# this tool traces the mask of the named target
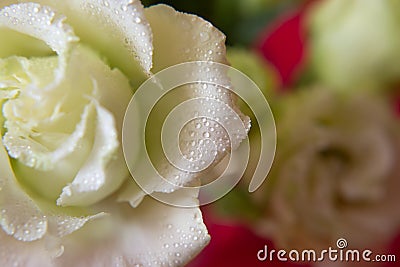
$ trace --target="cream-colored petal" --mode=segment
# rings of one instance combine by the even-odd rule
[[[154,73],[173,65],[189,61],[213,61],[227,64],[225,48],[225,35],[216,28],[210,23],[195,15],[191,15],[175,11],[172,7],[165,5],[156,5],[145,9],[145,14],[150,24],[153,35],[153,44],[154,48],[153,63],[154,66],[152,70]]]
[[[39,2],[53,7],[63,14],[67,16],[67,22],[71,24],[81,41],[95,49],[105,56],[112,66],[120,69],[128,77],[132,80],[144,78],[143,72],[149,74],[152,64],[152,34],[149,26],[143,13],[143,6],[139,0],[71,0],[67,1],[61,0],[37,0]]]
[[[45,248],[45,242],[41,240],[30,242],[22,242],[17,240],[7,235],[2,231],[0,229],[0,266],[8,266],[41,267],[52,267],[53,265],[51,261],[51,258]]]
[[[19,185],[12,170],[8,156],[4,147],[0,142],[1,146],[0,153],[0,164],[2,172],[0,175],[0,224],[2,229],[0,229],[0,266],[7,266],[11,263],[19,263],[24,266],[48,266],[50,257],[60,254],[59,248],[51,245],[47,245],[47,241],[43,241],[43,238],[47,240],[50,238],[48,234],[55,237],[61,237],[77,230],[84,226],[87,222],[105,215],[104,213],[99,213],[95,215],[85,215],[90,212],[82,210],[72,209],[63,210],[64,214],[55,208],[50,207],[42,201],[36,203]]]
[[[39,209],[33,201],[22,190],[17,183],[16,179],[12,170],[9,158],[1,140],[0,141],[0,165],[1,169],[0,180],[0,224],[2,228],[7,234],[13,236],[15,239],[23,241],[31,241],[39,239],[46,233],[47,225],[46,217]]]
[[[129,202],[130,205],[134,208],[136,208],[142,201],[146,194],[136,183],[132,178],[129,178],[121,188],[120,192],[118,194],[118,199],[116,199],[120,202]]]
[[[132,209],[128,204],[109,207],[112,216],[91,222],[84,230],[84,237],[78,232],[65,238],[65,253],[55,261],[62,266],[75,266],[79,267],[88,266],[182,266],[195,256],[209,241],[209,236],[203,223],[201,213],[198,208],[183,209],[166,205],[146,197],[139,207]],[[197,190],[193,190],[190,197],[182,196],[179,191],[173,193],[175,198],[183,198],[195,205],[197,201]]]
[[[97,104],[96,103],[97,116],[96,121],[95,138],[92,150],[85,163],[75,177],[72,183],[63,188],[63,190],[56,204],[63,206],[76,205],[82,205],[86,206],[95,203],[118,188],[122,183],[127,174],[127,170],[124,165],[122,150],[119,149],[118,134],[115,128],[115,121],[111,113]]]
[[[227,89],[230,85],[226,74],[222,68],[211,66],[205,67],[193,74],[193,80],[209,82],[205,84],[195,83],[179,87],[180,92],[172,92],[171,102],[158,103],[161,112],[155,120],[157,125],[149,131],[150,149],[160,173],[168,182],[161,182],[151,177],[134,177],[141,180],[140,185],[148,194],[154,191],[169,192],[176,190],[177,186],[187,185],[195,181],[201,173],[194,169],[213,166],[218,162],[232,149],[236,149],[245,136],[250,126],[249,119],[241,113],[236,106],[234,94]],[[166,5],[157,5],[146,9],[145,13],[153,32],[154,38],[154,67],[152,71],[156,72],[173,65],[190,61],[211,61],[226,63],[225,50],[225,36],[208,22],[196,16],[178,12]],[[205,114],[200,116],[193,115],[193,119],[185,125],[174,125],[178,128],[182,127],[179,138],[181,153],[178,157],[172,156],[172,161],[168,162],[163,158],[156,155],[162,155],[161,145],[154,141],[158,139],[158,127],[162,125],[163,113],[176,101],[187,101],[189,108],[182,113],[191,114]],[[192,158],[200,157],[199,165],[193,166],[186,164]],[[235,130],[228,133],[223,121],[229,121]],[[215,144],[215,150],[202,147],[202,144]],[[147,97],[147,99],[133,105],[143,106],[152,97]],[[162,144],[167,146],[175,145],[172,140]],[[184,164],[186,168],[176,168]],[[207,153],[195,153],[202,150]],[[214,85],[218,82],[221,86]],[[196,100],[191,102],[187,100]]]
[[[75,177],[74,181],[69,185],[64,188],[63,192],[58,201],[59,205],[88,205],[97,201],[117,189],[128,176],[128,171],[123,156],[121,143],[122,137],[122,125],[125,111],[132,94],[128,81],[118,69],[110,70],[105,64],[99,64],[100,60],[98,58],[86,56],[86,67],[88,74],[92,79],[94,89],[93,98],[95,98],[96,114],[95,126],[94,145],[85,163]],[[84,58],[85,53],[80,55]]]
[[[2,36],[2,48],[0,51],[0,57],[4,57],[14,55],[14,46],[24,53],[24,49],[29,49],[30,43],[24,43],[17,37],[15,37],[15,32],[36,38],[43,41],[50,49],[57,53],[58,57],[58,67],[54,72],[54,81],[48,85],[47,88],[52,88],[60,82],[64,75],[70,49],[73,43],[78,39],[74,34],[72,29],[64,23],[65,17],[54,12],[51,8],[42,6],[35,3],[22,3],[3,7],[0,11],[0,36]],[[6,35],[11,35],[11,38],[7,38]]]

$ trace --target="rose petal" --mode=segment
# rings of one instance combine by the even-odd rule
[[[119,146],[120,135],[115,134],[116,128],[121,129],[124,112],[132,93],[127,79],[116,69],[112,70],[91,51],[85,47],[77,46],[71,54],[69,65],[64,78],[59,87],[48,92],[36,88],[23,90],[17,99],[13,99],[4,104],[4,111],[8,131],[3,138],[10,155],[18,160],[14,166],[19,178],[43,195],[55,200],[65,185],[72,182],[85,161],[93,151],[94,139],[96,135],[96,120],[104,108],[110,109],[115,117],[107,125],[108,129],[102,129],[106,132],[114,132],[113,139],[110,138],[104,141]],[[85,183],[85,187],[80,186],[82,192],[94,191],[100,186],[104,189],[96,193],[96,200],[103,197],[117,188],[127,176],[127,169],[123,160],[122,149],[117,150],[108,149],[108,159],[101,163],[103,157],[99,155],[97,165],[107,170],[107,176],[101,175],[96,178],[100,170],[95,170],[91,173],[86,172],[86,178],[88,175],[94,179],[83,179],[82,177],[76,180]],[[33,80],[41,80],[41,75],[50,72],[42,70],[54,59],[32,59],[27,63],[23,60],[27,75]],[[109,157],[113,153],[119,153],[116,158]],[[108,173],[117,170],[111,178]],[[39,102],[35,101],[36,97],[42,100]],[[112,182],[113,186],[105,185]],[[41,184],[49,185],[42,188]],[[91,100],[90,96],[98,100]]]
[[[212,25],[212,24],[197,16],[183,13],[175,11],[172,7],[165,5],[156,5],[145,9],[145,14],[150,24],[153,35],[154,54],[153,59],[153,72],[157,72],[167,67],[180,63],[190,61],[201,60],[206,61],[206,60],[224,63],[227,63],[225,49],[225,35]]]
[[[112,64],[117,66],[127,74],[129,78],[136,73],[133,65],[137,60],[146,73],[149,73],[152,66],[152,36],[150,28],[143,14],[143,7],[140,1],[136,0],[84,0],[68,1],[68,3],[73,9],[74,15],[74,20],[79,18],[76,24],[76,29],[83,42],[93,44],[93,47],[100,48],[102,53],[108,57]],[[83,25],[88,26],[88,28],[82,27]]]
[[[44,267],[49,267],[53,266],[50,257],[45,249],[45,244],[44,240],[40,240],[31,242],[21,242],[7,235],[2,231],[0,231],[0,266],[16,266],[35,267],[39,266]]]
[[[122,188],[118,195],[118,199],[116,199],[120,202],[129,202],[130,205],[134,208],[136,208],[141,202],[146,195],[146,194],[132,179],[128,179],[125,184]]]
[[[0,225],[6,233],[21,241],[34,241],[44,237],[47,231],[52,235],[60,237],[73,232],[80,228],[89,221],[104,215],[104,213],[100,213],[93,215],[81,216],[90,213],[86,210],[70,209],[63,209],[62,212],[55,207],[51,207],[47,202],[47,204],[42,201],[35,200],[35,202],[20,188],[14,175],[6,150],[0,140],[0,165],[2,172],[0,176]],[[45,213],[40,210],[44,207]],[[3,232],[0,230],[0,237]]]
[[[71,185],[66,186],[58,201],[58,205],[90,205],[119,187],[123,181],[128,175],[128,171],[123,158],[122,149],[120,145],[121,133],[116,129],[122,129],[122,123],[126,107],[130,99],[131,93],[128,81],[121,74],[118,70],[111,70],[103,64],[99,64],[100,60],[88,57],[85,61],[89,64],[85,69],[90,70],[95,89],[95,98],[99,100],[94,102],[96,107],[96,125],[94,145],[86,162],[79,171]],[[113,111],[112,115],[108,110]]]
[[[94,145],[86,162],[79,171],[71,184],[64,187],[62,192],[57,202],[58,205],[66,206],[71,205],[91,205],[109,193],[105,192],[112,192],[120,186],[123,180],[127,175],[127,170],[123,165],[123,158],[122,151],[119,150],[118,161],[113,158],[119,146],[118,137],[113,116],[105,109],[96,104],[97,115]],[[107,168],[111,160],[117,167],[111,168]]]
[[[0,57],[4,57],[14,55],[14,51],[12,47],[15,45],[15,36],[9,39],[5,36],[11,33],[11,30],[39,39],[46,43],[51,49],[57,53],[58,57],[58,67],[54,72],[54,81],[48,85],[47,88],[52,88],[58,84],[62,78],[64,74],[68,57],[69,51],[73,42],[77,40],[77,38],[70,27],[63,22],[66,18],[57,14],[51,9],[35,3],[21,3],[2,8],[0,11],[0,28],[1,32],[0,33],[3,37],[2,46]],[[31,42],[21,44],[19,41],[17,47],[20,47],[20,51],[27,49],[30,51],[29,46],[30,48]]]
[[[66,237],[65,250],[64,255],[56,260],[61,266],[176,266],[182,266],[197,254],[209,241],[207,230],[202,221],[201,213],[198,208],[183,209],[166,205],[151,198],[146,198],[139,207],[133,209],[126,205],[121,205],[109,207],[112,212],[111,216],[88,224],[85,233],[92,233],[91,237],[83,239],[79,233]],[[185,201],[197,205],[197,190],[193,190],[189,198],[178,191],[173,193],[175,198],[185,198]]]
[[[184,62],[198,60],[226,63],[225,50],[225,36],[208,22],[196,16],[178,12],[166,5],[156,5],[145,10],[146,17],[150,23],[154,36],[154,66],[153,71],[158,71],[172,65]],[[182,86],[183,93],[176,94],[176,99],[189,100],[199,98],[217,100],[226,107],[215,114],[209,116],[216,120],[195,118],[183,127],[179,139],[183,155],[188,156],[191,148],[186,144],[193,143],[200,144],[208,138],[212,140],[217,145],[215,150],[217,154],[210,153],[201,155],[203,160],[215,164],[221,160],[232,147],[236,149],[244,135],[239,135],[236,139],[230,140],[225,128],[212,134],[208,133],[209,137],[204,137],[204,134],[208,129],[221,126],[216,121],[221,118],[227,117],[232,118],[232,112],[240,118],[237,122],[232,119],[230,121],[235,129],[242,129],[244,123],[245,133],[249,126],[249,120],[236,108],[234,95],[224,88],[211,84],[192,84]],[[164,158],[156,158],[158,168],[162,165],[161,175],[170,182],[161,181],[156,177],[149,177],[139,183],[148,194],[155,191],[164,192],[170,192],[176,190],[176,185],[180,186],[192,182],[199,176],[200,172],[183,171],[168,162]],[[222,70],[217,67],[209,70],[205,69],[194,75],[198,80],[211,81],[216,80],[226,87],[230,86],[227,76]],[[202,111],[216,109],[212,100],[203,104],[197,103],[191,105],[190,112]],[[167,106],[160,104],[160,110],[168,110]],[[156,141],[148,145],[156,150]],[[150,136],[150,140],[157,140],[158,136]],[[174,158],[175,162],[185,162],[179,158]],[[151,130],[150,134],[157,134],[157,130]],[[198,129],[197,124],[206,126]],[[156,157],[162,153],[154,153]]]
[[[133,80],[137,79],[141,68],[145,73],[149,74],[152,66],[152,33],[143,13],[143,6],[139,0],[72,0],[68,1],[58,0],[38,0],[38,2],[48,5],[57,9],[58,11],[67,16],[68,23],[72,26],[83,43],[90,45],[92,49],[96,49],[107,58],[112,66],[120,69],[128,77]],[[144,78],[143,74],[140,79]]]
[[[70,234],[80,229],[87,223],[92,220],[101,218],[108,215],[105,213],[100,213],[93,215],[75,217],[77,216],[71,216],[67,215],[64,209],[64,214],[60,214],[53,216],[49,216],[48,223],[48,232],[53,236],[61,238]],[[61,240],[58,241],[61,243]]]
[[[25,194],[20,190],[13,173],[7,153],[0,139],[0,165],[1,169],[0,180],[0,225],[6,233],[21,241],[31,241],[39,239],[46,233],[47,225],[46,219],[34,202]]]
[[[74,131],[68,136],[64,137],[62,133],[58,133],[57,138],[63,140],[62,144],[53,151],[49,151],[49,148],[44,144],[30,137],[28,133],[19,127],[18,118],[14,120],[12,112],[15,110],[15,106],[11,105],[14,102],[9,102],[4,105],[4,112],[7,119],[6,125],[7,131],[3,138],[4,143],[10,156],[16,159],[25,166],[41,171],[46,171],[48,172],[54,169],[56,164],[60,164],[60,160],[68,159],[67,157],[72,154],[82,160],[84,159],[75,153],[78,146],[80,147],[79,151],[81,155],[85,155],[84,151],[88,149],[83,149],[86,136],[85,132],[90,125],[90,120],[93,119],[93,105],[86,105],[82,113],[81,118]],[[54,133],[52,137],[56,137]],[[50,139],[50,135],[46,137]]]
[[[3,106],[4,115],[7,120],[5,125],[8,130],[3,139],[10,156],[18,160],[14,162],[13,168],[19,180],[43,196],[55,200],[59,195],[63,187],[72,180],[89,153],[92,146],[93,133],[92,129],[94,124],[95,112],[94,105],[89,103],[81,103],[83,108],[76,107],[72,112],[63,112],[60,103],[68,100],[57,92],[52,91],[55,95],[48,93],[47,97],[38,103],[25,96],[26,90],[24,90],[17,99],[7,101]],[[75,104],[82,102],[82,96],[73,99]],[[74,127],[71,121],[77,122]],[[41,119],[40,113],[44,113]],[[46,187],[41,186],[46,183]],[[79,79],[76,79],[77,84]]]

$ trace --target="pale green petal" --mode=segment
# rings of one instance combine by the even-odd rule
[[[93,119],[93,115],[89,116],[93,111],[93,105],[87,105],[84,109],[79,123],[77,124],[74,132],[68,136],[66,134],[62,136],[61,133],[54,137],[58,139],[62,138],[63,140],[62,144],[52,151],[44,144],[37,141],[33,138],[26,136],[26,132],[19,129],[18,125],[18,121],[13,121],[11,116],[7,116],[6,127],[8,130],[3,138],[4,143],[7,148],[9,155],[13,158],[17,159],[26,166],[41,171],[50,171],[62,160],[74,152],[75,152],[79,145],[80,153],[84,155],[87,153],[82,153],[85,140],[84,139],[88,124],[89,124],[89,119]],[[6,110],[10,105],[5,105]]]
[[[39,239],[46,233],[47,225],[46,219],[34,202],[20,189],[13,172],[10,163],[7,153],[0,139],[0,165],[1,169],[0,180],[0,224],[3,230],[9,235],[13,236],[15,239],[23,241],[31,241]]]
[[[122,138],[121,134],[122,124],[126,108],[131,97],[132,93],[127,80],[119,71],[115,69],[111,71],[107,66],[100,64],[98,59],[93,57],[86,57],[86,61],[90,70],[95,89],[94,98],[97,98],[96,111],[97,111],[95,143],[90,155],[86,162],[75,178],[71,185],[64,188],[64,192],[58,201],[62,205],[76,205],[80,202],[83,206],[96,201],[102,196],[106,195],[118,188],[126,177],[128,177],[128,171],[123,157],[121,143]],[[69,190],[77,195],[73,196],[68,196]],[[112,115],[108,112],[112,110]],[[83,58],[82,54],[79,58]],[[75,196],[78,199],[74,200]]]
[[[69,196],[68,205],[76,204],[89,205],[115,190],[127,176],[128,172],[124,162],[120,145],[122,124],[125,109],[132,94],[128,80],[116,69],[112,70],[99,59],[97,55],[85,47],[79,46],[72,52],[65,78],[58,87],[50,92],[34,89],[25,89],[18,98],[7,101],[4,105],[4,112],[8,131],[4,137],[10,155],[18,160],[14,166],[20,180],[42,195],[55,200],[59,197],[65,186],[65,192],[74,191],[74,197]],[[52,64],[48,64],[55,58],[29,60],[25,65],[25,69],[30,79],[40,81],[42,77],[49,73],[46,68],[51,69]],[[68,183],[85,184],[77,187],[69,188]],[[76,197],[85,199],[90,196],[91,201],[71,199]],[[103,153],[96,153],[99,149]],[[65,193],[62,198],[67,198]],[[40,186],[46,183],[46,187]],[[80,193],[84,194],[78,197]]]
[[[145,198],[141,205],[134,209],[127,205],[117,204],[109,206],[111,216],[91,222],[84,229],[84,233],[77,232],[65,238],[65,251],[62,257],[56,259],[56,263],[62,266],[75,266],[79,267],[90,266],[183,266],[205,247],[210,239],[199,208],[181,208],[169,206],[150,198]],[[185,195],[178,191],[171,194],[174,199],[180,199],[185,202],[190,202],[193,206],[197,204],[197,190],[193,190],[190,196]]]
[[[0,93],[0,99],[6,99],[15,98],[18,94],[19,91],[17,90],[1,90]]]
[[[12,56],[5,59],[0,59],[0,99],[7,99],[12,98],[16,96],[15,94],[19,92],[19,88],[23,85],[28,84],[30,80],[23,66],[26,59],[20,57]]]
[[[2,37],[2,46],[0,50],[0,57],[4,57],[14,55],[21,51],[26,54],[25,49],[31,50],[29,47],[36,47],[37,41],[31,46],[32,42],[28,42],[25,38],[21,39],[14,33],[17,32],[43,41],[51,50],[47,49],[48,52],[52,50],[58,54],[58,67],[54,72],[54,79],[52,83],[48,85],[48,88],[52,88],[58,84],[64,75],[68,58],[69,51],[73,42],[77,41],[77,38],[70,27],[64,23],[65,18],[55,13],[52,9],[33,3],[23,3],[5,7],[0,10],[0,34]],[[14,46],[18,47],[21,43],[23,46],[19,47],[19,51],[15,54]],[[43,45],[38,44],[39,50],[43,50]],[[10,34],[10,38],[6,38]]]
[[[139,79],[143,80],[145,76],[143,72],[149,74],[152,66],[152,34],[149,26],[143,13],[143,6],[139,0],[71,0],[67,1],[61,0],[39,0],[38,2],[45,4],[54,8],[63,14],[67,16],[67,21],[74,29],[76,33],[84,44],[90,45],[92,49],[96,49],[101,54],[110,62],[111,66],[119,68],[131,80]]]
[[[0,232],[4,232],[16,239],[22,241],[34,241],[43,238],[48,233],[53,236],[60,237],[71,233],[79,229],[89,221],[104,216],[104,213],[99,213],[91,216],[89,211],[74,209],[65,209],[61,210],[51,206],[38,199],[33,200],[19,185],[15,177],[7,154],[0,140],[1,147],[0,152],[0,164],[2,172],[0,176],[0,224],[2,228]],[[0,260],[8,261],[13,255],[8,255],[8,257],[1,257]],[[47,251],[51,254],[53,252]],[[4,251],[2,248],[0,251]],[[22,253],[20,251],[15,252]]]
[[[45,145],[23,135],[19,136],[17,132],[11,129],[4,137],[4,141],[7,145],[10,156],[14,157],[19,160],[14,162],[13,167],[19,181],[44,197],[54,200],[58,198],[64,186],[72,181],[83,164],[90,152],[93,144],[92,140],[95,134],[94,132],[95,106],[92,104],[86,106],[82,114],[81,120],[77,125],[75,130],[71,135],[63,134],[53,135],[45,134],[44,138],[52,140],[47,140],[47,144],[54,139],[64,141],[55,151],[50,151]],[[43,184],[47,185],[44,188]]]
[[[124,162],[122,153],[119,149],[118,134],[115,128],[115,122],[113,116],[106,110],[97,104],[96,107],[97,114],[94,145],[85,163],[79,171],[71,184],[64,187],[62,193],[56,203],[61,206],[78,205],[91,205],[118,188],[126,177],[127,175],[126,167],[122,165]],[[117,157],[115,152],[118,152]]]

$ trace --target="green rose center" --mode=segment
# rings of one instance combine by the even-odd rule
[[[80,45],[72,51],[65,74],[62,80],[55,88],[49,89],[45,87],[54,80],[58,62],[58,56],[34,57],[29,58],[16,56],[8,57],[0,60],[0,95],[3,99],[2,105],[3,111],[3,141],[12,160],[13,168],[18,180],[27,191],[53,201],[57,199],[64,191],[65,196],[72,195],[71,189],[64,188],[78,178],[82,184],[87,185],[86,191],[99,191],[95,199],[101,199],[119,186],[125,177],[116,179],[114,184],[107,189],[99,190],[101,181],[98,176],[103,174],[97,168],[104,169],[110,164],[119,147],[119,143],[116,128],[121,125],[116,125],[113,114],[108,114],[107,107],[103,109],[101,101],[109,94],[123,90],[128,99],[122,99],[120,110],[124,109],[131,93],[128,81],[118,70],[112,70],[100,59],[98,55],[88,48]],[[114,138],[99,145],[98,150],[104,151],[104,155],[98,159],[93,153],[98,141],[98,132],[102,117],[109,118],[110,123],[108,131]],[[108,105],[118,105],[112,98]],[[107,92],[103,91],[105,85]]]

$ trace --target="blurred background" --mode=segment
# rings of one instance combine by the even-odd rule
[[[400,0],[321,0],[317,1],[285,0],[144,0],[144,6],[164,3],[184,12],[196,14],[211,22],[226,35],[227,55],[232,66],[242,71],[255,81],[269,102],[275,117],[278,140],[275,160],[267,180],[256,192],[250,193],[246,190],[259,155],[251,155],[249,167],[239,185],[223,199],[202,208],[205,221],[212,237],[210,245],[188,266],[367,266],[400,266],[400,134],[399,130],[400,102]],[[336,241],[340,238],[347,239],[347,248],[370,249],[374,254],[395,255],[398,262],[351,263],[347,262],[281,262],[277,260],[260,262],[256,253],[266,245],[271,249],[316,249],[337,248]],[[250,135],[251,145],[256,148],[260,130],[254,122]]]

